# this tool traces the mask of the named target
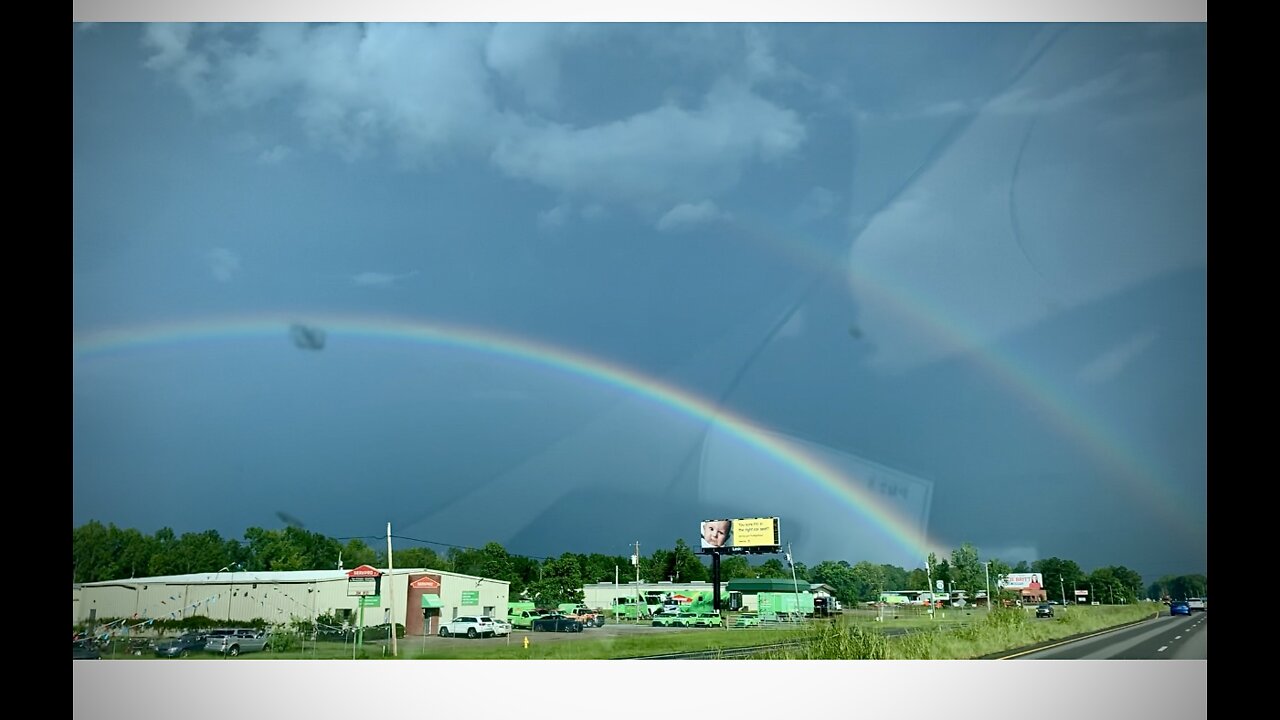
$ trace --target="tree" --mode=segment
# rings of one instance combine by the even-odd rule
[[[1073,561],[1052,557],[1045,559],[1038,560],[1032,563],[1033,572],[1041,573],[1049,596],[1062,595],[1069,597],[1076,587],[1084,582],[1085,576],[1079,566]]]
[[[674,580],[687,582],[696,581],[706,581],[710,579],[710,570],[693,551],[682,538],[676,540],[674,549],[671,555],[671,563],[670,574]]]
[[[854,570],[845,564],[831,561],[823,561],[810,570],[812,582],[827,584],[835,589],[836,598],[844,603],[851,604],[857,602],[860,594],[860,590]]]
[[[427,547],[412,547],[394,550],[394,561],[397,567],[414,568],[424,568],[448,571],[447,561],[432,549]]]
[[[855,601],[869,601],[878,600],[881,593],[884,589],[884,577],[881,567],[866,561],[860,561],[851,568],[850,572],[852,576],[854,585]]]
[[[971,599],[979,591],[985,591],[985,578],[982,566],[979,561],[979,554],[977,548],[968,543],[963,543],[960,548],[951,550],[950,579],[952,588],[965,591]]]
[[[337,540],[291,525],[279,530],[268,530],[256,527],[248,528],[245,533],[250,555],[246,568],[254,570],[278,571],[309,570],[326,566],[327,560],[336,556],[341,547]]]
[[[755,568],[756,576],[763,578],[791,578],[791,573],[778,558],[771,558]]]
[[[915,568],[906,574],[906,580],[903,584],[903,587],[892,589],[907,589],[916,590],[929,589],[929,578],[925,569]]]
[[[909,573],[903,568],[883,563],[880,567],[883,580],[883,585],[885,589],[899,590],[908,588],[912,586],[909,581]],[[924,581],[922,581],[920,586],[924,586]],[[924,576],[922,570],[920,575]]]
[[[325,568],[334,567],[340,558],[343,568],[354,568],[363,565],[378,566],[383,565],[379,553],[370,547],[361,539],[353,538],[340,548],[338,554],[331,558],[324,558],[324,562],[319,567]],[[416,565],[412,563],[408,566]]]
[[[755,572],[746,556],[740,555],[731,555],[726,557],[721,557],[720,572],[720,576],[721,582],[728,582],[729,580],[743,578],[756,578]]]
[[[548,559],[543,563],[542,578],[529,584],[528,595],[541,607],[553,607],[562,603],[583,603],[582,578],[578,560],[570,553],[565,553],[559,558]]]

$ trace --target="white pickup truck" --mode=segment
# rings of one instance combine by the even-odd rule
[[[246,652],[265,651],[270,638],[266,630],[260,630],[249,628],[240,628],[231,630],[213,631],[206,643],[204,650],[230,656],[236,656]]]

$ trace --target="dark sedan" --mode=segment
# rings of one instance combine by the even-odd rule
[[[1169,612],[1171,616],[1176,615],[1191,615],[1191,609],[1189,603],[1185,601],[1175,601],[1170,604]]]
[[[564,616],[553,615],[534,620],[531,625],[531,630],[535,632],[582,632],[584,627],[583,623],[575,619]]]
[[[73,659],[101,659],[101,654],[97,647],[96,643],[90,640],[73,640]]]
[[[203,650],[208,639],[204,634],[192,633],[187,633],[175,638],[161,641],[155,644],[154,649],[156,657],[188,657],[194,652]]]

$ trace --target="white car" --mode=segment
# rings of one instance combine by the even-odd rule
[[[509,635],[512,631],[512,624],[504,620],[494,618],[493,621],[495,627],[494,634],[497,636],[504,636]]]
[[[460,616],[442,625],[439,630],[439,637],[464,636],[469,638],[484,637],[492,637],[498,633],[498,627],[495,621],[489,616]]]

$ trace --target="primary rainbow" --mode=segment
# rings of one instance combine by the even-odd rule
[[[206,317],[177,322],[98,330],[73,336],[73,357],[79,361],[127,350],[187,343],[258,337],[287,338],[290,325],[304,318],[338,340],[345,336],[390,339],[469,350],[549,368],[629,393],[699,420],[714,424],[738,441],[808,479],[881,529],[889,538],[923,562],[930,551],[945,555],[949,551],[933,546],[865,489],[867,483],[854,481],[801,449],[737,416],[718,409],[706,399],[613,362],[529,338],[475,328],[410,319],[298,313],[300,314],[246,317]]]

